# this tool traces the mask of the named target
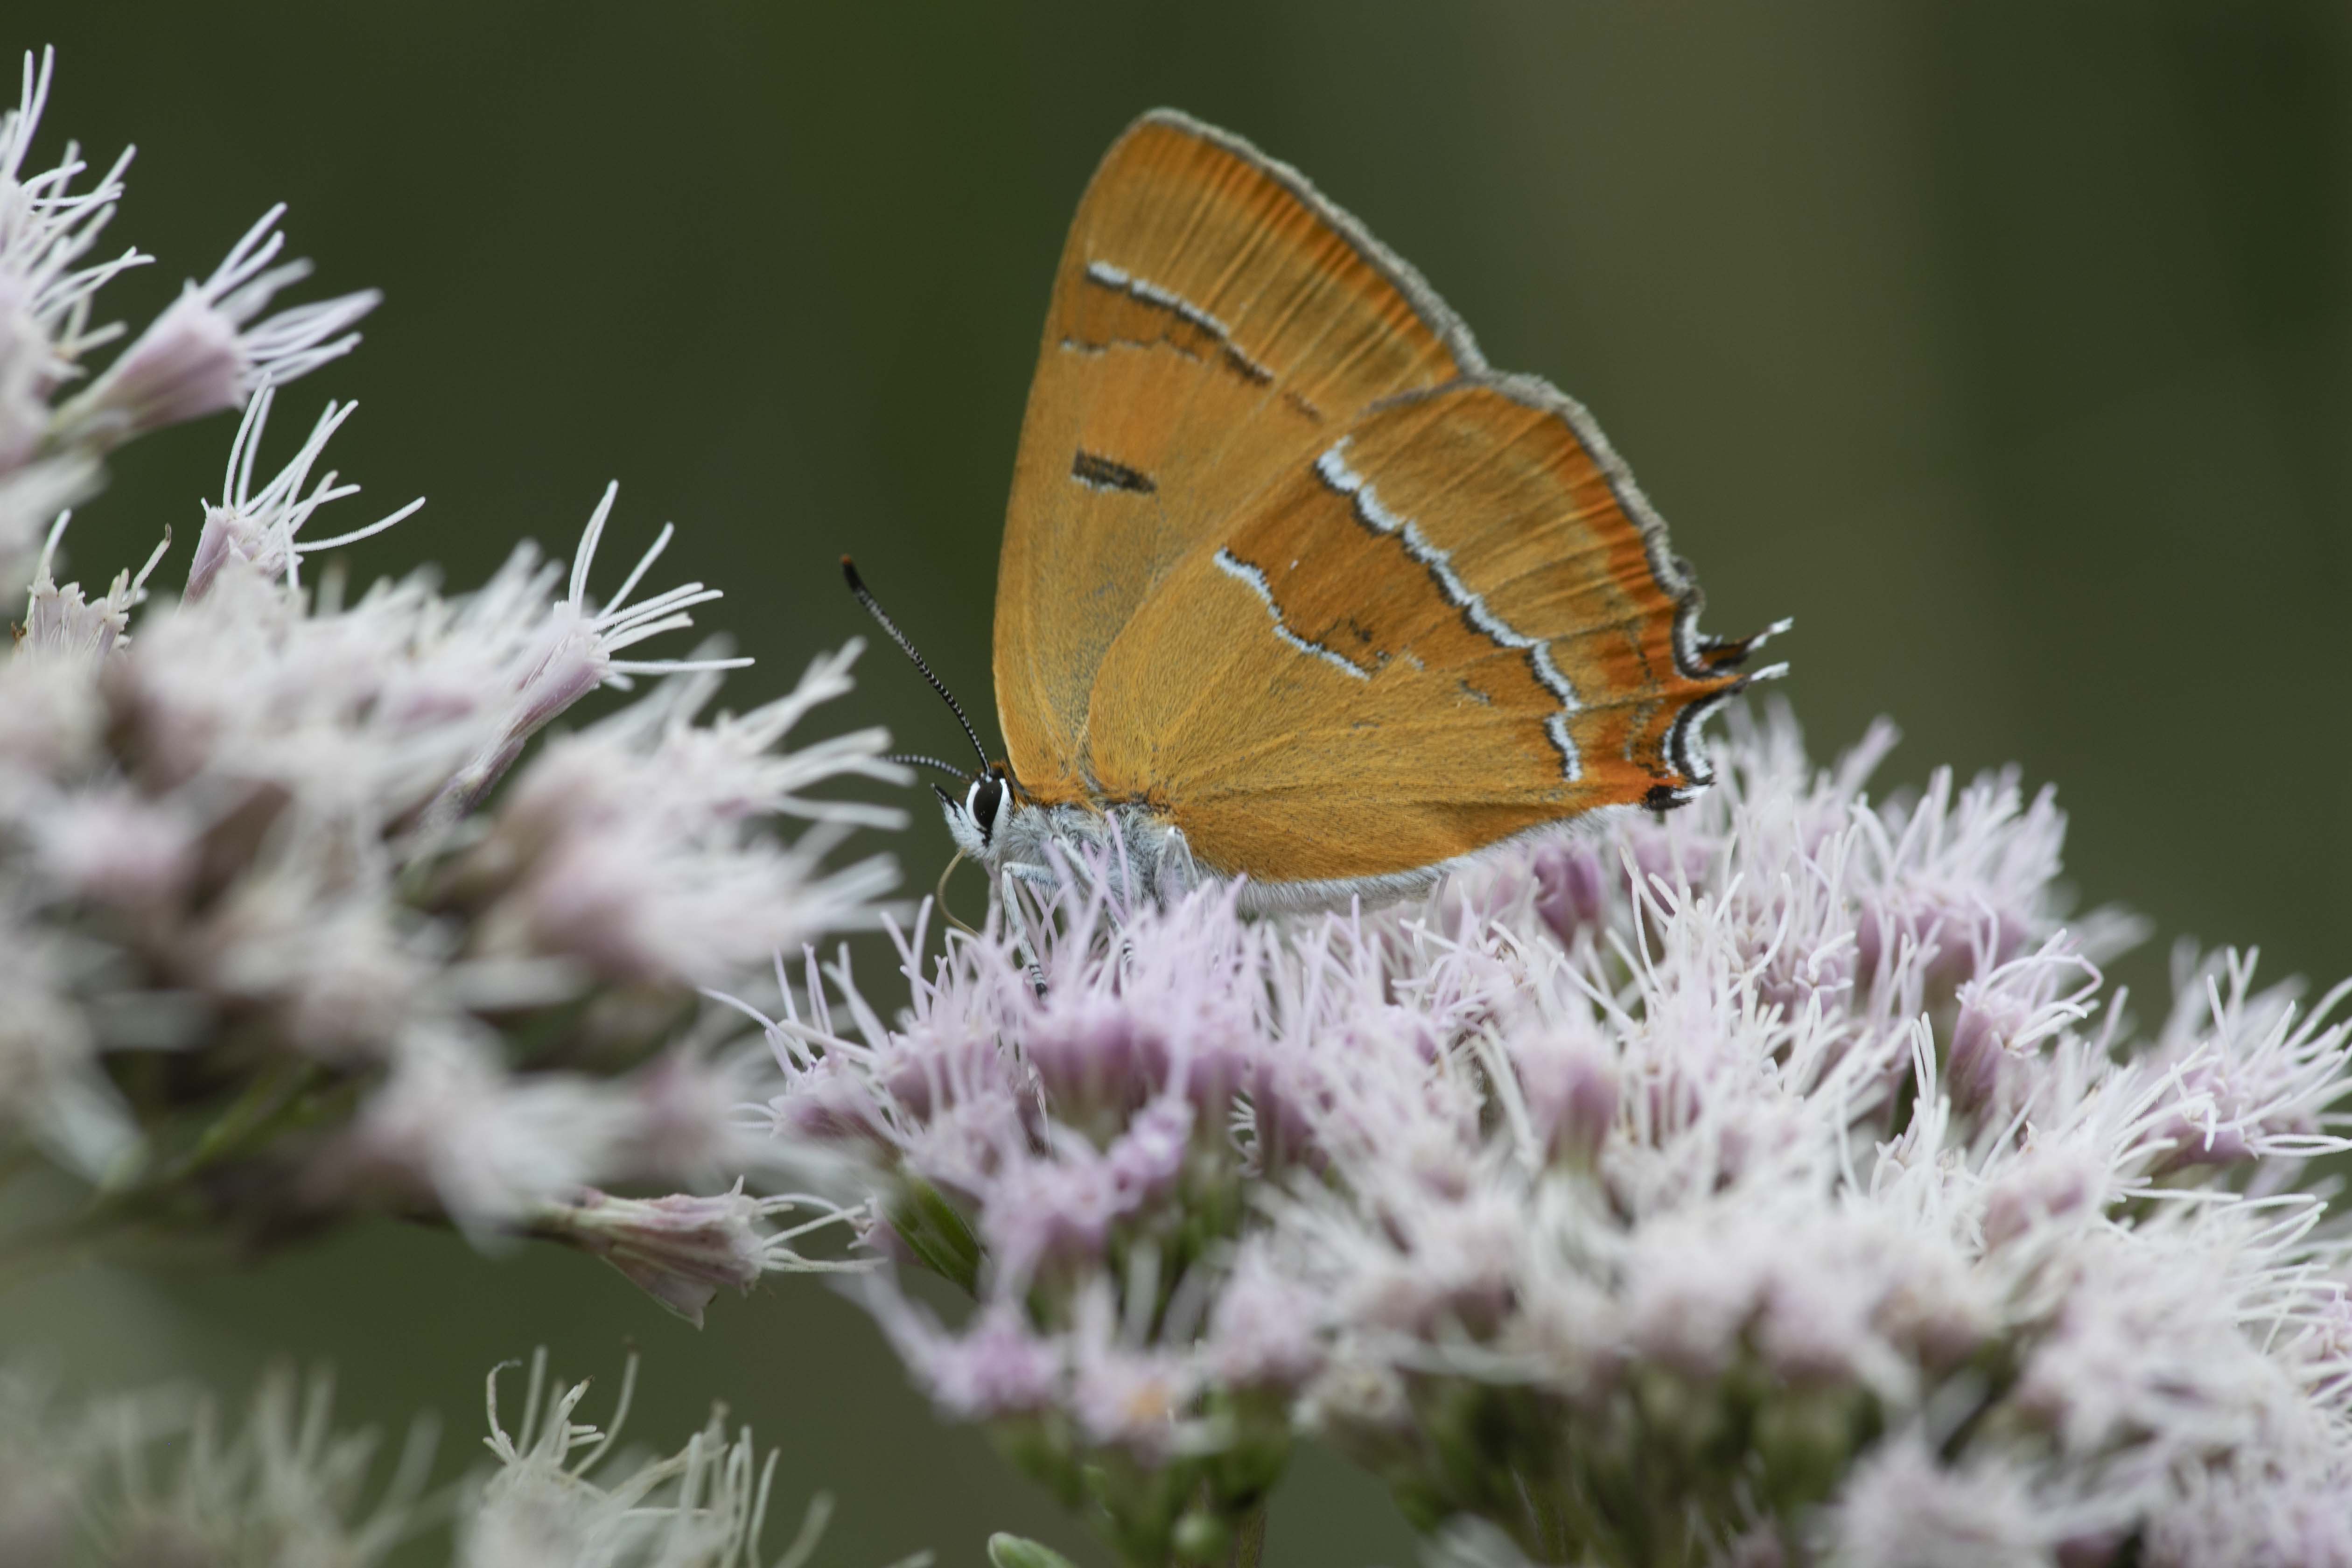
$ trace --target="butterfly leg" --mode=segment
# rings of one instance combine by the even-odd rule
[[[1036,994],[1041,996],[1045,993],[1046,984],[1031,936],[1025,904],[1023,899],[1023,879],[1013,867],[1007,866],[1001,874],[1001,895],[1007,920],[1012,923],[1023,959]]]

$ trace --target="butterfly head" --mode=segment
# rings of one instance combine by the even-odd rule
[[[962,853],[984,864],[993,863],[998,830],[1014,810],[1013,787],[1003,763],[995,763],[986,773],[971,779],[960,798],[946,789],[934,784],[951,836]]]
[[[843,555],[842,567],[849,590],[884,632],[904,651],[954,716],[983,765],[979,774],[967,774],[957,765],[917,753],[897,754],[885,760],[927,767],[966,781],[961,797],[934,784],[950,834],[962,853],[992,868],[1003,857],[998,830],[1013,812],[1016,785],[1005,763],[990,760],[961,704],[867,589],[850,557]]]

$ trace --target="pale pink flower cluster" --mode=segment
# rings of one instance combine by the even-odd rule
[[[0,113],[0,582],[20,584],[49,517],[96,488],[102,454],[143,432],[243,405],[266,383],[283,384],[348,352],[359,340],[351,328],[380,301],[370,289],[269,313],[276,294],[310,273],[309,261],[281,261],[283,205],[262,215],[203,283],[188,282],[180,297],[85,386],[89,355],[122,335],[121,324],[92,322],[96,296],[110,279],[153,259],[131,248],[102,255],[100,246],[123,193],[128,148],[94,178],[75,143],[65,143],[55,163],[41,168],[31,154],[54,82],[54,54],[26,55],[18,106]]]
[[[26,1368],[0,1365],[0,1560],[18,1568],[79,1563],[123,1568],[186,1563],[368,1568],[395,1556],[467,1568],[749,1568],[765,1562],[780,1454],[760,1455],[748,1426],[729,1433],[720,1409],[677,1452],[656,1458],[615,1447],[636,1382],[636,1361],[627,1363],[611,1416],[602,1426],[574,1418],[591,1385],[550,1386],[543,1351],[530,1360],[519,1420],[510,1430],[500,1413],[499,1368],[488,1377],[485,1444],[493,1462],[451,1486],[428,1487],[436,1442],[433,1424],[420,1418],[388,1463],[375,1429],[336,1429],[328,1377],[298,1378],[283,1367],[264,1376],[243,1423],[224,1423],[212,1400],[173,1386],[108,1394],[72,1407]],[[810,1560],[832,1510],[822,1493],[813,1499],[776,1568],[797,1568]],[[923,1552],[894,1568],[923,1568]]]
[[[662,540],[602,607],[587,597],[593,552],[614,499],[606,491],[567,574],[525,545],[476,594],[446,595],[423,577],[383,583],[345,604],[334,579],[305,590],[287,498],[312,494],[300,481],[341,414],[332,407],[283,474],[256,490],[248,479],[271,401],[267,390],[252,402],[205,537],[231,542],[199,562],[183,597],[137,616],[157,563],[93,600],[39,563],[23,637],[1,663],[0,856],[18,1005],[0,1029],[0,1110],[87,1178],[118,1186],[160,1173],[143,1133],[155,1121],[216,1101],[213,1051],[287,1075],[268,1114],[343,1084],[360,1092],[349,1118],[214,1155],[236,1173],[238,1223],[265,1229],[362,1202],[438,1210],[478,1234],[565,1224],[592,1184],[713,1180],[752,1160],[735,1127],[741,1064],[679,1037],[656,998],[730,980],[782,944],[866,923],[895,875],[886,858],[826,867],[844,833],[892,814],[804,793],[845,773],[895,779],[872,730],[785,752],[780,742],[813,707],[846,690],[851,649],[815,660],[794,691],[749,713],[701,719],[727,659],[630,660],[618,654],[714,595],[694,584],[628,604]],[[671,678],[611,716],[554,742],[493,793],[534,731],[586,692],[650,672]],[[160,1052],[172,1068],[139,1103],[110,1087],[100,1062],[120,1051]],[[515,1071],[507,1039],[533,1034],[533,1070]],[[642,1062],[619,1077],[577,1064]],[[812,825],[789,840],[773,827],[796,817]]]
[[[794,1256],[774,1225],[786,1207],[839,1221],[835,1205],[752,1194],[625,1199],[601,1188],[702,1186],[772,1173],[774,1145],[744,1137],[739,1114],[755,1065],[694,1025],[698,987],[730,984],[807,938],[871,925],[896,873],[887,856],[836,862],[845,836],[900,814],[813,793],[845,776],[902,782],[871,728],[788,749],[814,709],[847,692],[856,645],[814,659],[792,690],[744,713],[709,712],[731,657],[647,658],[646,640],[686,630],[717,589],[647,582],[673,531],[667,525],[608,594],[595,568],[616,495],[605,489],[567,566],[522,543],[482,586],[450,594],[425,573],[355,593],[319,553],[387,529],[422,503],[322,538],[320,511],[359,490],[326,467],[327,444],[352,410],[331,402],[281,467],[261,461],[279,381],[342,353],[369,295],[255,319],[299,265],[274,266],[273,216],[75,400],[53,412],[42,399],[75,374],[94,289],[131,259],[84,265],[120,183],[69,195],[76,155],[42,175],[21,173],[50,81],[46,59],[0,132],[0,489],[170,419],[244,405],[217,498],[175,563],[171,537],[99,594],[57,577],[71,512],[57,511],[10,589],[28,595],[0,674],[0,1158],[37,1150],[98,1197],[84,1225],[221,1227],[263,1241],[368,1206],[446,1218],[477,1237],[547,1235],[595,1251],[690,1318],[721,1284],[743,1287]],[[636,700],[530,752],[534,737],[585,696],[661,678]],[[73,488],[33,485],[45,507]]]
[[[69,1405],[29,1365],[0,1365],[0,1561],[33,1568],[86,1563],[122,1568],[162,1563],[344,1563],[359,1568],[380,1563],[430,1520],[425,1489],[435,1443],[429,1423],[415,1424],[389,1468],[381,1465],[379,1433],[334,1430],[330,1422],[331,1384],[325,1377],[302,1381],[282,1367],[264,1376],[243,1423],[224,1425],[211,1399],[176,1385],[117,1392]]]
[[[2063,818],[2006,774],[1874,798],[1866,786],[1891,731],[1818,773],[1781,720],[1736,728],[1719,785],[1695,806],[1508,854],[1408,909],[1249,923],[1215,892],[1162,909],[1118,910],[1100,889],[950,942],[895,1021],[864,1004],[845,970],[806,975],[767,1033],[784,1079],[769,1108],[779,1138],[857,1152],[873,1173],[874,1247],[949,1275],[974,1296],[969,1318],[946,1325],[884,1276],[867,1282],[871,1307],[944,1411],[999,1426],[1008,1451],[1095,1510],[1119,1551],[1153,1562],[1242,1531],[1299,1432],[1334,1444],[1387,1482],[1410,1519],[1546,1563],[2352,1563],[2352,1307],[2340,1229],[2327,1227],[2305,1162],[2336,1150],[2348,1048],[2336,993],[2304,1008],[2293,986],[2257,988],[2250,957],[2181,955],[2172,1014],[2150,1037],[2133,1026],[2097,966],[2136,932],[2112,914],[2070,921],[2057,889]]]
[[[455,1568],[759,1568],[767,1562],[762,1546],[780,1454],[760,1458],[748,1426],[728,1436],[722,1405],[680,1451],[648,1462],[614,1450],[630,1405],[637,1367],[631,1358],[608,1425],[601,1427],[572,1419],[591,1384],[548,1387],[543,1350],[530,1362],[520,1424],[509,1433],[499,1416],[499,1368],[487,1379],[488,1447],[498,1460],[496,1471],[467,1489],[457,1521]],[[831,1500],[819,1493],[809,1504],[796,1533],[774,1568],[800,1568],[810,1560],[831,1513]],[[892,1564],[890,1568],[928,1568],[932,1554],[923,1551]]]

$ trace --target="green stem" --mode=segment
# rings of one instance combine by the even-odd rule
[[[104,1178],[75,1215],[9,1237],[0,1247],[0,1272],[11,1289],[85,1257],[108,1241],[158,1215],[177,1189],[217,1163],[249,1151],[311,1113],[304,1100],[322,1075],[314,1063],[286,1060],[261,1073],[176,1157],[154,1166],[128,1162],[121,1172]]]
[[[184,1180],[223,1157],[261,1140],[286,1116],[318,1076],[318,1068],[307,1061],[285,1060],[264,1071],[200,1136],[185,1155],[142,1185],[162,1189]]]
[[[1227,1563],[1227,1568],[1259,1568],[1263,1557],[1267,1521],[1267,1505],[1262,1502],[1241,1521]]]

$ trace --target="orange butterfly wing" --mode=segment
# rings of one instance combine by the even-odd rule
[[[1676,804],[1707,777],[1694,733],[1698,718],[1742,682],[1731,670],[1748,645],[1706,645],[1691,633],[1697,595],[1636,510],[1641,501],[1576,405],[1533,379],[1479,377],[1385,403],[1260,493],[1144,605],[1107,653],[1094,692],[1089,754],[1104,798],[1144,800],[1177,823],[1202,864],[1265,882],[1338,881],[1392,876],[1466,855],[1519,832],[1606,805]]]
[[[1706,778],[1694,737],[1698,717],[1742,683],[1732,670],[1751,646],[1697,637],[1697,590],[1668,552],[1663,528],[1582,409],[1539,380],[1496,374],[1427,286],[1295,174],[1224,134],[1160,113],[1146,117],[1114,147],[1087,193],[1066,249],[1024,437],[999,584],[996,686],[1015,773],[1033,800],[1141,803],[1179,826],[1202,865],[1266,883],[1341,883],[1411,873],[1600,805],[1675,803]]]
[[[1095,677],[1107,651],[1141,604],[1261,488],[1323,447],[1374,399],[1444,383],[1479,363],[1467,337],[1404,263],[1389,255],[1294,172],[1181,115],[1160,110],[1137,121],[1108,152],[1082,199],[1060,263],[1022,435],[1000,565],[993,679],[1011,764],[1026,795],[1047,802],[1087,799],[1086,742]]]

